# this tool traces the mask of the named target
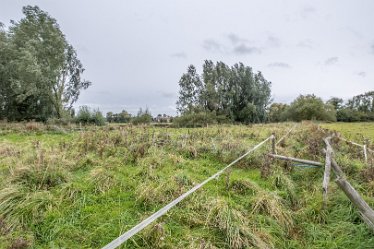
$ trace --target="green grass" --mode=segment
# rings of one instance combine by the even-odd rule
[[[75,131],[57,132],[43,129],[25,130],[20,124],[13,129],[9,123],[0,134],[0,179],[4,179],[0,184],[0,248],[11,248],[22,242],[30,248],[100,248],[141,221],[178,196],[216,172],[250,148],[274,132],[280,137],[294,124],[278,124],[243,126],[214,126],[207,128],[184,129],[146,127],[116,126]],[[328,209],[323,211],[321,186],[323,171],[319,169],[298,169],[278,160],[266,165],[264,154],[270,150],[270,143],[241,161],[231,169],[187,198],[154,223],[125,243],[121,248],[339,248],[373,248],[374,238],[347,199],[332,181]],[[322,161],[323,136],[314,125],[301,125],[277,149],[280,154]],[[337,156],[352,183],[364,193],[370,204],[374,204],[374,183],[361,175],[366,169],[361,159],[350,152],[345,146]],[[270,172],[264,174],[264,168],[270,166]],[[354,158],[354,167],[349,165]]]
[[[341,133],[345,138],[356,142],[362,144],[364,143],[364,139],[370,139],[373,144],[374,140],[374,122],[356,123],[346,123],[338,122],[336,123],[322,124],[321,126],[328,129],[337,131]]]

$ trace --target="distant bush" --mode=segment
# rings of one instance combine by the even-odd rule
[[[337,111],[337,119],[338,121],[347,122],[357,122],[374,121],[374,113],[372,112],[364,112],[356,110],[349,108],[343,108]]]
[[[131,121],[131,114],[126,111],[127,110],[123,110],[119,113],[108,112],[106,115],[106,120],[111,123],[127,123]]]
[[[313,94],[309,95],[301,95],[293,101],[289,107],[285,111],[284,115],[284,119],[289,120],[297,121],[308,120],[314,120],[334,122],[336,121],[336,112],[335,108],[331,105],[324,103],[321,98],[317,97]]]
[[[196,113],[187,113],[173,119],[173,125],[176,127],[204,127],[208,125],[209,124],[227,123],[229,122],[228,118],[224,115],[217,115],[213,112],[200,112]]]
[[[139,124],[150,124],[152,121],[152,116],[147,107],[145,111],[144,111],[140,108],[137,114],[137,116],[132,119],[132,123],[136,125]]]
[[[57,125],[64,126],[69,125],[69,124],[74,122],[74,118],[70,117],[66,117],[64,118],[49,118],[46,122],[47,125]]]
[[[76,115],[75,120],[77,123],[81,123],[85,125],[88,124],[94,124],[100,126],[105,125],[105,119],[101,112],[98,110],[91,110],[89,107],[85,106],[81,106],[79,110],[77,116]]]
[[[270,122],[279,122],[286,121],[287,116],[286,118],[287,109],[290,107],[286,104],[280,103],[273,103],[269,108],[267,114],[269,123]]]
[[[350,99],[344,104],[344,100],[334,97],[329,100],[330,103],[334,104],[335,108],[337,112],[337,121],[350,122],[357,122],[374,121],[374,91],[371,91],[355,96]]]

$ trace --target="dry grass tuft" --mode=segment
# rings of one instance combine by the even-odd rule
[[[3,143],[1,143],[0,146],[0,157],[15,157],[20,155],[20,152],[16,147],[9,144]]]
[[[210,204],[210,209],[208,213],[207,218],[206,224],[210,226],[218,229],[225,234],[226,237],[225,240],[229,248],[247,248],[251,247],[264,248],[274,248],[268,236],[265,240],[259,236],[254,231],[250,229],[250,225],[247,220],[240,211],[230,208],[228,204],[224,201],[219,199]]]
[[[23,238],[18,238],[14,240],[10,246],[9,249],[25,249],[30,247],[30,242]]]
[[[280,197],[273,193],[264,191],[259,191],[254,199],[254,202],[252,210],[252,214],[258,213],[267,215],[273,218],[288,231],[292,230],[293,224],[293,220],[290,214],[287,210],[285,206],[284,206]]]
[[[95,191],[101,193],[105,192],[118,183],[115,179],[113,174],[108,170],[102,167],[97,167],[93,169],[92,169],[90,173],[90,178],[93,183],[94,183],[95,187]]]
[[[29,192],[25,191],[25,189],[18,185],[12,185],[11,187],[5,188],[0,191],[0,218],[4,220],[8,225],[11,228],[17,227],[19,225],[23,225],[40,220],[44,211],[48,210],[53,206],[55,202],[53,197],[49,191],[41,191]]]
[[[166,240],[167,235],[165,225],[162,223],[158,223],[152,227],[146,228],[144,232],[142,233],[144,234],[142,237],[143,241],[147,246],[149,248],[163,248],[167,247]]]
[[[40,165],[36,164],[32,164],[32,165],[20,167],[12,171],[11,178],[11,183],[18,183],[23,185],[32,190],[44,189],[48,190],[49,189],[57,186],[67,181],[68,177],[67,172],[60,167],[54,164],[42,164]]]
[[[259,190],[259,187],[257,185],[250,181],[246,180],[234,180],[230,182],[230,190],[240,194],[249,194],[253,195],[255,193]]]
[[[174,199],[180,195],[185,191],[184,187],[179,186],[174,178],[169,181],[165,181],[160,184],[159,182],[153,180],[142,183],[136,190],[137,196],[137,202],[138,202],[145,206],[156,204],[163,204],[170,201]]]

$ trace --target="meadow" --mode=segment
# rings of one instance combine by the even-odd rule
[[[2,123],[0,131],[0,248],[100,248],[108,243],[177,197],[216,172],[274,132],[279,140],[294,124],[290,123],[258,125],[223,125],[204,128],[179,128],[121,125],[98,127],[85,127],[81,130],[71,127],[63,128],[38,124],[10,124]],[[323,169],[270,159],[265,155],[271,150],[271,143],[267,144],[240,161],[217,179],[212,181],[180,203],[166,214],[124,244],[120,248],[374,248],[374,235],[362,221],[359,213],[331,179],[328,205],[324,208],[322,202],[322,183]],[[336,158],[350,181],[370,205],[374,208],[374,169],[363,162],[361,150],[334,139]],[[301,123],[276,147],[278,154],[324,162],[323,139],[326,135],[313,123]],[[335,129],[348,136],[349,127],[344,124],[328,124],[322,127]],[[358,124],[354,124],[364,137],[374,126],[367,123],[361,130]],[[374,155],[370,157],[372,165]]]
[[[328,123],[322,124],[322,127],[332,130],[335,130],[341,133],[344,137],[348,139],[356,142],[362,144],[364,143],[365,139],[368,139],[372,141],[370,142],[374,142],[374,122],[366,122],[350,123],[339,122],[335,123]]]

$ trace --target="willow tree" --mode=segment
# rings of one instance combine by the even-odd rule
[[[1,84],[7,86],[0,94],[2,98],[7,100],[2,103],[3,116],[9,119],[46,119],[50,117],[55,117],[60,118],[69,113],[74,103],[78,100],[81,90],[90,86],[90,82],[81,78],[84,71],[83,65],[78,58],[75,50],[67,41],[56,20],[36,6],[27,6],[23,8],[24,18],[17,22],[12,21],[9,29],[4,31],[5,35],[1,40],[0,48],[3,52],[0,61],[2,65],[0,69]]]
[[[196,68],[192,65],[188,68],[187,73],[183,74],[179,82],[180,88],[179,94],[178,109],[182,114],[189,111],[194,110],[208,112],[218,116],[225,116],[233,121],[246,123],[255,122],[262,122],[266,121],[266,109],[271,101],[271,83],[265,79],[261,72],[254,73],[251,67],[246,66],[242,63],[237,63],[230,67],[222,62],[213,63],[212,61],[206,60],[203,65],[203,71],[201,76],[196,72]]]

